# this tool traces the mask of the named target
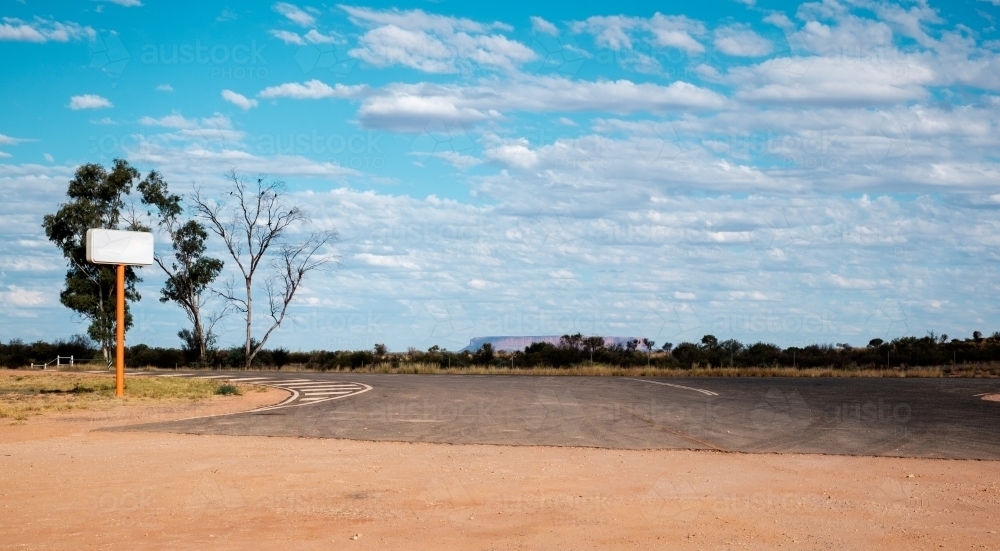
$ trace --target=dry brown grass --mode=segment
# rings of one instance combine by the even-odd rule
[[[365,371],[375,373],[445,373],[485,375],[530,375],[553,376],[613,376],[636,377],[941,377],[945,375],[941,368],[919,368],[904,370],[841,370],[829,368],[794,368],[772,367],[742,368],[697,368],[689,369],[646,367],[622,367],[598,364],[592,366],[584,365],[561,368],[535,368],[531,369],[482,367],[478,366],[465,368],[443,368],[434,364],[402,364],[395,368],[389,365],[378,365]]]
[[[115,381],[113,375],[95,374],[82,374],[74,372],[35,372],[23,371],[0,371],[0,418],[25,419],[29,416],[53,412],[87,409],[105,409],[121,404],[141,402],[170,402],[203,400],[213,396],[218,388],[227,382],[213,380],[131,376],[126,377],[126,397],[120,398],[114,397]],[[244,391],[257,387],[237,385]]]
[[[406,374],[519,375],[554,376],[614,376],[637,377],[804,377],[921,378],[960,377],[1000,377],[1000,366],[994,364],[883,369],[865,368],[842,369],[832,368],[748,367],[735,368],[725,367],[683,369],[679,368],[635,367],[622,367],[605,364],[580,365],[563,368],[542,367],[534,368],[503,368],[478,366],[443,368],[436,364],[410,363],[403,362],[394,366],[388,363],[347,370],[328,370],[335,372]],[[278,370],[284,372],[316,372],[321,370],[302,365],[289,365]]]

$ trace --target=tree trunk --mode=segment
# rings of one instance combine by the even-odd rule
[[[106,335],[102,335],[101,342],[100,341],[101,347],[102,355],[105,362],[108,362],[110,354],[109,344]],[[103,294],[100,289],[100,288],[98,288],[98,315],[100,316],[104,313]]]
[[[198,297],[192,288],[188,285],[187,292],[187,304],[182,303],[180,304],[190,311],[190,317],[193,323],[194,336],[198,347],[198,362],[203,365],[206,363],[206,338],[200,315],[200,309]]]
[[[246,310],[246,329],[245,352],[245,368],[249,370],[251,366],[252,357],[251,356],[251,337],[252,315],[252,304],[251,281],[248,277],[246,280],[246,291],[247,297]]]
[[[200,312],[196,307],[191,314],[194,319],[194,327],[195,337],[198,344],[198,359],[199,363],[204,364],[206,360],[206,345],[204,332],[200,318]]]

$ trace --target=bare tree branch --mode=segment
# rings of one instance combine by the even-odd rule
[[[287,205],[284,183],[260,175],[250,181],[233,170],[227,174],[231,189],[226,194],[228,199],[213,201],[206,198],[200,188],[196,188],[192,200],[199,215],[207,221],[210,229],[221,238],[242,276],[242,291],[236,292],[236,280],[231,277],[222,291],[213,291],[228,303],[232,309],[243,313],[245,323],[245,366],[249,368],[271,334],[284,320],[289,306],[306,275],[331,262],[333,258],[320,252],[336,241],[338,235],[332,231],[311,234],[303,243],[291,244],[284,240],[291,226],[308,221],[306,214],[299,207]],[[252,326],[254,320],[253,301],[254,285],[262,265],[267,259],[276,256],[262,282],[267,297],[271,324],[259,341],[253,341]]]

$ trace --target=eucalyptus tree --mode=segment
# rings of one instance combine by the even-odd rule
[[[605,339],[600,336],[590,336],[583,339],[583,344],[590,353],[590,361],[593,365],[593,356],[596,351],[604,348],[605,344]]]
[[[147,229],[133,219],[128,218],[128,196],[141,174],[125,160],[115,159],[110,171],[99,164],[88,163],[79,167],[69,182],[66,194],[68,199],[55,213],[44,216],[42,225],[46,235],[61,251],[68,264],[64,287],[60,293],[60,302],[81,317],[89,321],[88,336],[99,344],[105,359],[110,358],[114,347],[115,331],[117,279],[115,266],[91,264],[86,260],[86,231],[92,228],[139,231]],[[138,301],[141,297],[135,286],[140,280],[133,266],[125,268],[125,330],[133,326],[133,319],[129,303]]]
[[[641,341],[643,345],[647,351],[647,366],[651,365],[650,364],[651,358],[651,350],[655,345],[655,341],[651,340],[647,338],[642,338]]]
[[[182,197],[170,192],[167,183],[158,172],[152,171],[138,186],[142,204],[153,209],[147,213],[154,218],[160,229],[166,233],[172,244],[172,259],[158,254],[153,257],[155,261],[167,277],[161,292],[160,302],[175,302],[183,309],[193,327],[177,332],[187,349],[196,355],[199,363],[205,364],[207,349],[215,343],[214,324],[225,314],[225,310],[209,314],[206,321],[204,310],[211,283],[218,277],[224,266],[224,261],[206,256],[208,234],[203,224],[196,219],[185,218]]]

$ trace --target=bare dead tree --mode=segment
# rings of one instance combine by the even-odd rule
[[[208,223],[209,228],[220,237],[237,268],[241,281],[237,282],[235,275],[216,293],[231,305],[233,309],[244,314],[245,326],[245,367],[249,368],[271,334],[283,321],[289,306],[307,274],[335,261],[330,255],[325,254],[325,249],[338,239],[335,231],[313,232],[302,243],[288,243],[285,237],[293,226],[308,222],[308,216],[301,208],[286,204],[287,193],[283,182],[259,176],[249,181],[234,170],[227,175],[232,186],[223,199],[214,201],[206,197],[200,188],[196,188],[192,200],[195,209]],[[254,310],[253,290],[259,274],[264,279],[263,286],[268,298],[270,325],[259,341],[254,341],[252,329]]]

